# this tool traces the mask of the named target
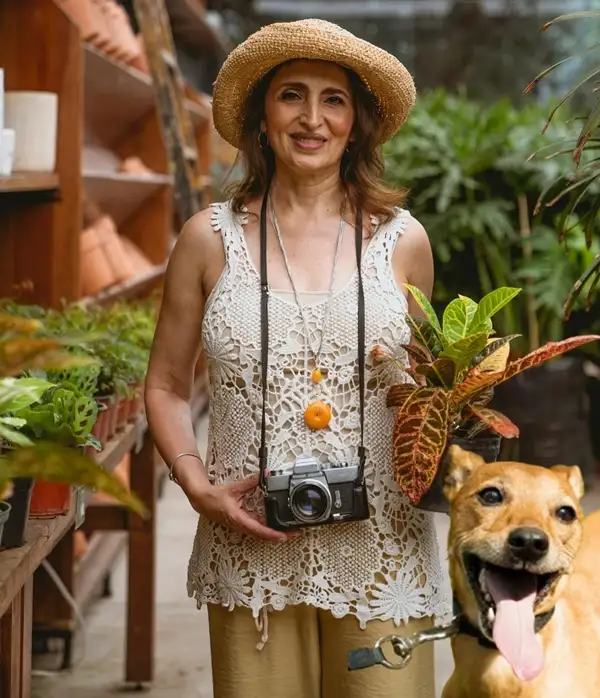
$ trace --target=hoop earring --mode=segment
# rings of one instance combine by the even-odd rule
[[[266,132],[260,131],[258,135],[258,142],[259,146],[261,149],[265,149],[269,144],[268,139]],[[264,141],[262,138],[264,135]]]

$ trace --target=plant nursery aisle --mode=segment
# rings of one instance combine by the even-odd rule
[[[167,481],[164,495],[159,501],[158,509],[156,645],[156,680],[147,694],[153,698],[212,698],[210,659],[206,611],[196,611],[193,600],[188,598],[185,590],[186,569],[196,525],[196,516],[179,489]],[[113,698],[125,688],[122,684],[126,577],[126,557],[116,567],[112,577],[112,596],[97,603],[86,617],[84,642],[79,638],[75,644],[73,671],[47,676],[37,672],[50,658],[35,659],[32,698]],[[436,645],[436,681],[438,697],[453,668],[448,641]],[[442,564],[446,568],[446,552],[447,518],[436,514]],[[586,514],[600,507],[600,490],[597,486],[584,498]],[[200,452],[205,454],[207,420],[203,417],[197,429]]]

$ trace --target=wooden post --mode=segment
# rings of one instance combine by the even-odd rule
[[[156,472],[154,456],[154,446],[149,431],[145,432],[141,452],[132,454],[131,467],[131,488],[140,498],[150,513],[150,518],[144,521],[132,513],[130,521],[128,575],[127,641],[125,678],[128,683],[141,684],[151,682],[154,676],[156,547],[155,542],[156,520]]]
[[[0,653],[2,660],[0,667],[0,698],[29,698],[31,685],[31,634],[32,590],[33,586],[31,576],[13,600],[9,609],[0,619]]]

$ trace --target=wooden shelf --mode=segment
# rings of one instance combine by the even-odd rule
[[[28,522],[26,533],[26,542],[22,547],[7,550],[0,552],[0,617],[4,614],[17,594],[41,563],[49,554],[74,523],[75,511],[73,506],[68,514],[51,519],[33,519]]]
[[[85,171],[84,176],[84,188],[86,195],[98,204],[102,211],[112,216],[117,226],[121,225],[150,197],[162,188],[173,184],[173,178],[169,175],[160,174],[144,175],[140,176],[121,173]]]
[[[136,444],[142,437],[146,430],[147,426],[145,420],[141,418],[135,422],[129,424],[121,431],[107,444],[106,448],[95,456],[96,461],[108,471],[114,470],[126,454],[132,450]]]
[[[133,278],[110,287],[93,296],[88,296],[80,300],[79,304],[85,307],[92,305],[103,305],[118,300],[124,300],[134,298],[142,294],[149,287],[164,276],[168,262],[164,262],[163,264],[157,265],[148,271]]]
[[[85,45],[84,90],[86,128],[91,139],[110,144],[115,142],[122,133],[153,110],[155,106],[154,92],[151,78],[144,73],[116,61],[88,44]]]
[[[23,173],[15,173],[8,177],[0,176],[0,194],[7,193],[24,192],[47,191],[56,190],[59,186],[59,178],[57,173],[35,172],[25,172]]]
[[[119,137],[134,124],[155,110],[155,94],[151,78],[145,73],[113,59],[89,44],[85,44],[85,101],[86,127],[90,140],[111,144],[117,141]],[[212,110],[209,97],[206,95],[206,104],[202,105],[186,98],[185,103],[189,110],[193,126],[197,127],[207,122],[210,118]]]

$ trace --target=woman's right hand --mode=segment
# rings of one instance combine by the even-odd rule
[[[259,478],[256,474],[244,480],[218,485],[208,484],[186,491],[186,495],[195,511],[210,520],[240,533],[250,535],[260,539],[272,541],[285,541],[297,536],[296,532],[288,534],[269,528],[254,516],[244,509],[244,497],[259,486]]]

